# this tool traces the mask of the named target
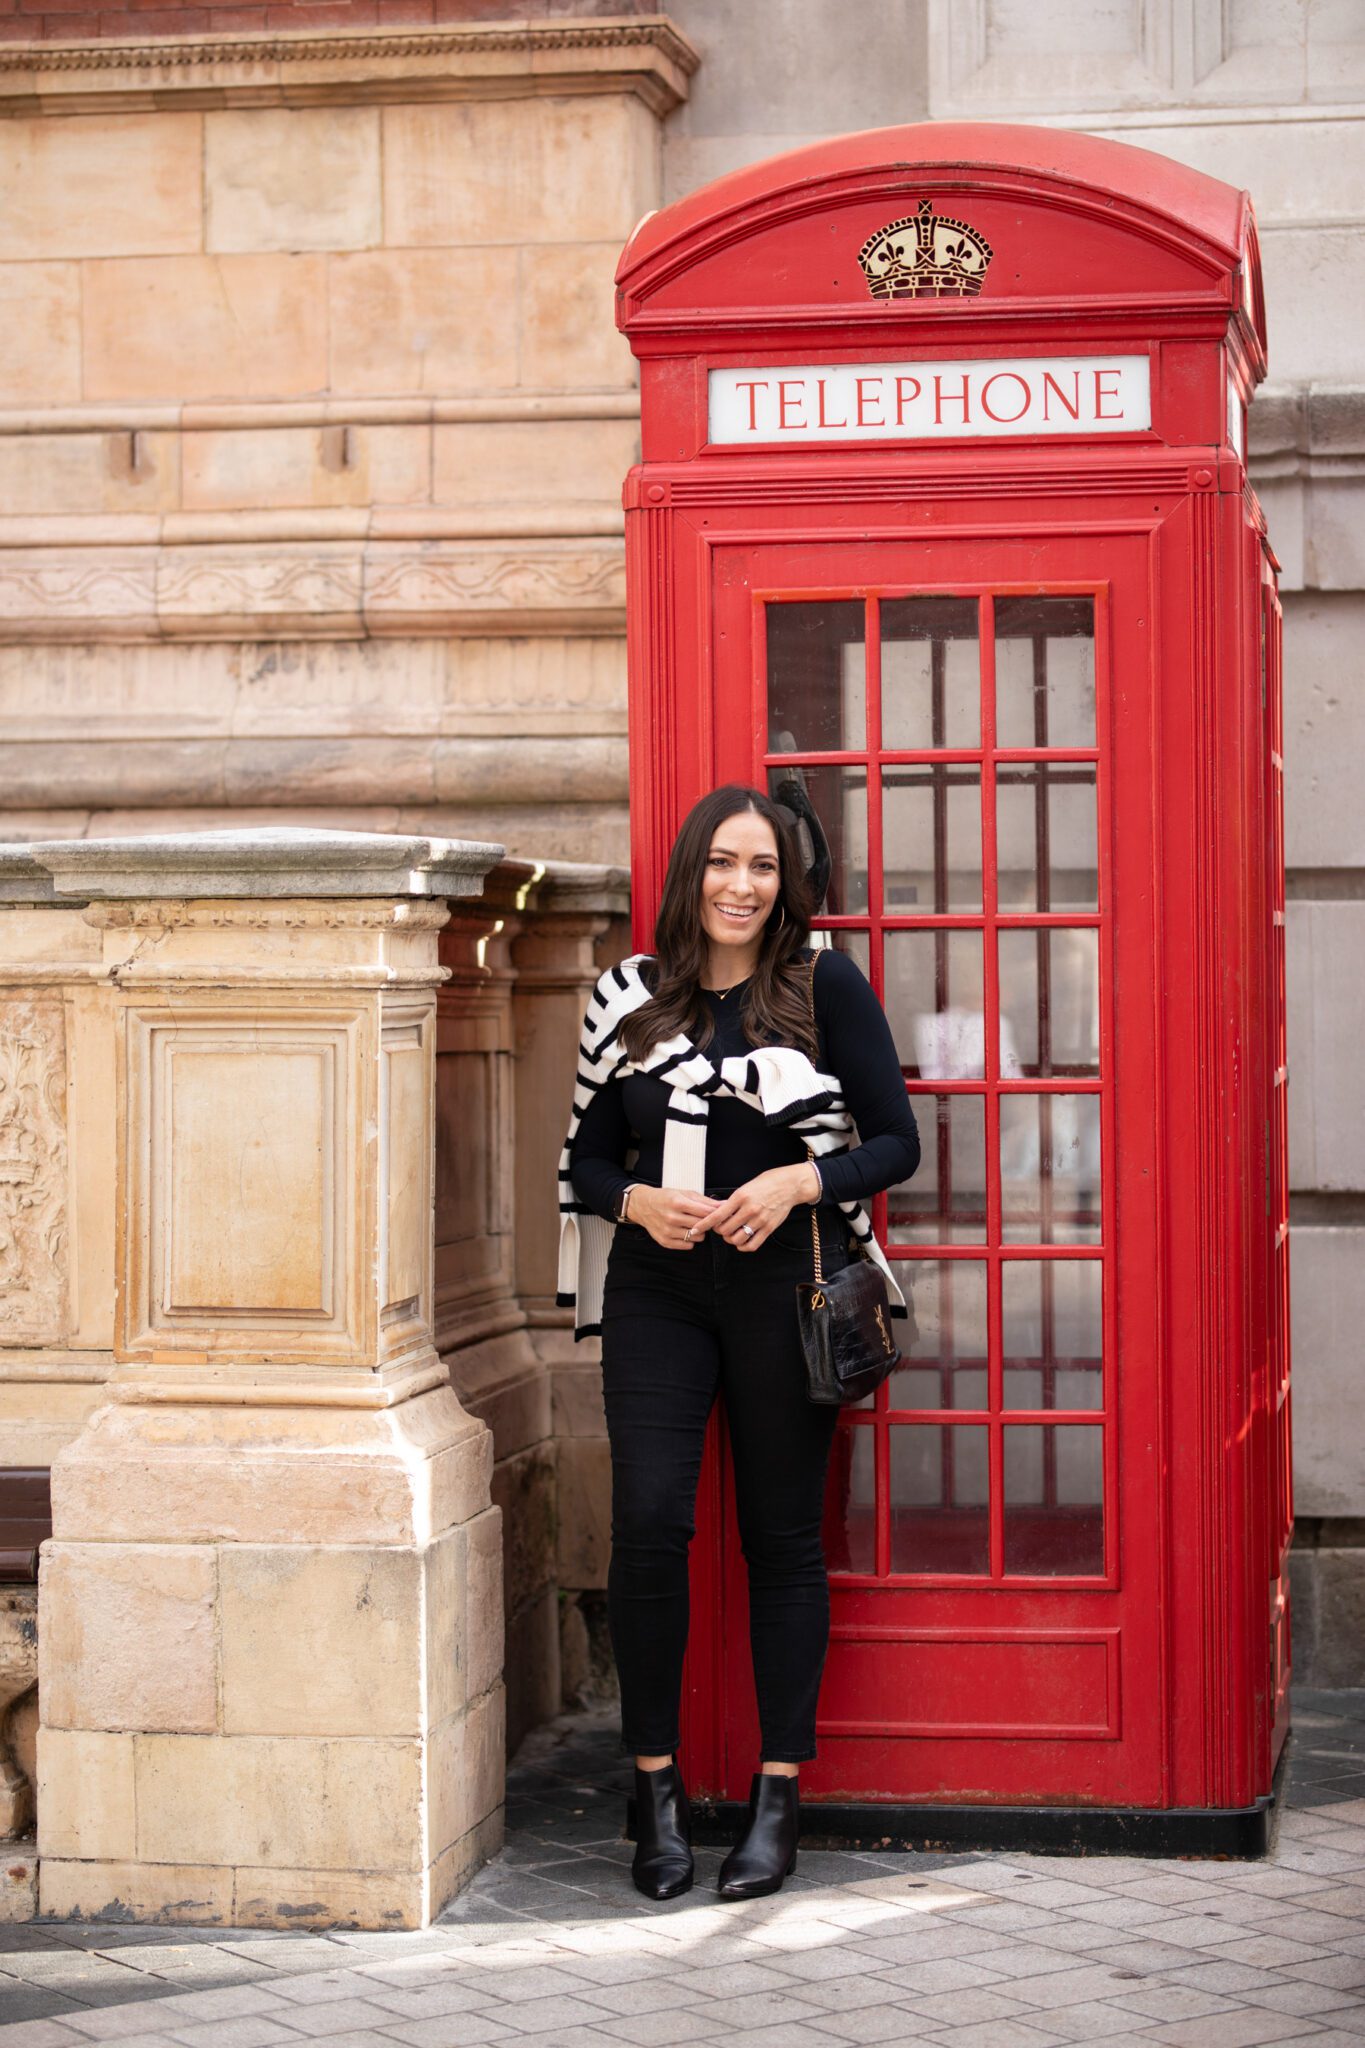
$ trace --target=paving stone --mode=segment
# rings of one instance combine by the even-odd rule
[[[1365,2027],[1365,2001],[1358,1990],[1317,1984],[1302,1980],[1290,1980],[1279,1986],[1268,1989],[1258,1994],[1256,2004],[1281,2012],[1309,2016],[1326,2015],[1328,2025],[1340,2026],[1343,2022],[1339,2015],[1343,2012],[1354,2012],[1360,2016],[1361,2027]]]
[[[1106,1952],[1122,1939],[1123,1931],[1090,1921],[1071,1921],[1058,1918],[1051,1928],[1036,1930],[1033,1943],[1036,1947],[1063,1953]]]
[[[1043,2016],[1021,2012],[1020,2016],[1046,2027],[1069,2041],[1109,2040],[1113,2035],[1133,2032],[1134,2015],[1109,2001],[1090,2001],[1051,2009]]]
[[[1365,1987],[1365,1958],[1345,1954],[1289,1967],[1285,1971],[1286,1976],[1313,1982],[1347,1988]]]
[[[1017,2000],[991,1989],[980,1988],[907,1999],[900,2009],[913,2014],[931,2026],[949,2027],[954,2025],[983,2023],[1007,2018],[1028,2017],[1028,2011]]]
[[[1192,1952],[1179,1946],[1156,1939],[1144,1939],[1139,1936],[1129,1940],[1106,1945],[1092,1953],[1092,1961],[1117,1972],[1140,1976],[1156,1975],[1189,1964]]]
[[[847,2011],[898,2004],[904,2001],[904,1988],[880,1976],[865,1976],[860,1978],[810,1981],[801,1984],[798,1994],[830,2011]]]
[[[159,2030],[170,2030],[182,2024],[265,2015],[293,2023],[289,2016],[293,2006],[280,1988],[253,1984],[175,1993],[158,2000],[154,2016]]]
[[[449,2015],[497,2010],[498,2001],[490,1990],[463,1977],[452,1977],[448,1982],[429,1985],[415,1991],[400,1991],[388,1986],[378,1987],[362,2002],[385,2017],[372,2023],[382,2028],[391,2025],[395,2019],[412,2020],[442,2017]],[[292,2008],[298,2014],[327,2014],[328,2006]],[[292,2019],[288,2024],[300,2026],[300,2019]]]
[[[158,2021],[161,2001],[143,1984],[139,1998],[96,2009],[73,2010],[66,2017],[66,2023],[89,2039],[114,2039],[132,2036],[140,2032],[159,2031]],[[166,1986],[164,1995],[168,1998],[174,1986]]]
[[[665,2013],[631,2016],[606,2023],[601,2030],[605,2038],[631,2042],[638,2048],[674,2048],[674,2044],[699,2042],[716,2039],[716,2021],[704,2019],[696,2010],[669,2014]]]
[[[703,2002],[700,1994],[694,1995],[691,1985],[670,1977],[657,1977],[618,1985],[584,1985],[584,1991],[599,2010],[597,2025],[612,2017],[624,2017],[655,2012],[675,2012]],[[518,2014],[507,2014],[508,2018],[519,2023]]]
[[[793,1981],[817,1982],[837,1984],[844,1981],[866,1977],[869,1971],[878,1967],[876,1960],[845,1944],[839,1944],[829,1948],[821,1948],[805,1954],[793,1952],[784,1953],[783,1968]]]
[[[1007,2020],[978,2025],[970,2025],[939,2032],[934,2037],[936,2044],[944,2044],[944,2048],[1056,2048],[1062,2038],[1054,2032],[1026,2022]]]
[[[1181,1970],[1168,1973],[1168,1981],[1190,1987],[1241,1996],[1247,2001],[1261,1991],[1283,1980],[1266,1971],[1235,1962],[1202,1960],[1188,1965]],[[1306,1970],[1324,1967],[1310,1963],[1301,1967]]]
[[[1152,2023],[1198,2018],[1212,2014],[1225,2013],[1240,2008],[1241,2001],[1233,1996],[1168,1983],[1112,1995],[1110,2002]]]
[[[1002,1972],[956,1958],[917,1964],[897,1966],[878,1973],[881,1981],[898,1989],[907,1997],[996,1985],[1001,1982]]]
[[[1314,2040],[1320,2039],[1320,2032],[1313,2022],[1264,2012],[1242,2010],[1218,2016],[1174,2022],[1154,2028],[1143,2038],[1164,2048],[1267,2048],[1272,2044],[1310,2037]]]
[[[1126,1989],[1129,1980],[1102,1965],[1090,1965],[1017,1980],[1007,1974],[1011,1995],[1027,2006],[1043,2012],[1056,2007],[1107,2000]]]
[[[1284,1939],[1258,1930],[1250,1934],[1237,1936],[1206,1952],[1210,1957],[1243,1962],[1259,1967],[1278,1968],[1318,1960],[1327,1952],[1321,1945],[1311,1946],[1294,1940]]]
[[[296,2039],[300,2035],[328,2038],[359,2029],[382,2029],[392,2015],[379,2003],[356,1996],[318,2004],[278,2003],[283,2008],[278,2017]],[[224,2039],[221,2048],[256,2048],[256,2044],[245,2041],[235,2043]]]
[[[696,2008],[699,2016],[705,2018],[712,2032],[719,2034],[760,2025],[769,2026],[807,2021],[818,2025],[824,2010],[808,1993],[813,1987],[802,1986],[800,1995],[793,1991],[756,1991],[729,1998],[710,2001]]]
[[[992,1930],[980,1926],[974,1919],[918,1925],[908,1932],[890,1934],[870,1934],[856,1942],[859,1952],[870,1961],[882,1959],[890,1963],[925,1961],[968,1955],[985,1954],[1000,1946],[1000,1936]]]
[[[0,2007],[5,2014],[6,2022],[0,2026],[0,2037],[8,2048],[72,2048],[72,2044],[80,2044],[89,2039],[55,2019],[39,2018],[8,2023],[8,2007]]]
[[[510,2041],[516,2038],[513,2027],[487,2013],[473,2014],[451,2014],[435,2018],[413,2021],[399,2021],[383,2030],[385,2041],[406,2043],[408,2048],[482,2048],[482,2044]]]
[[[829,2014],[820,2022],[821,2028],[843,2042],[857,2044],[896,2043],[898,2048],[915,2038],[918,2031],[918,2018],[908,2006],[869,2008],[842,2014]]]
[[[358,1995],[367,1987],[367,1980],[354,1971],[328,1970],[272,1981],[269,1992],[279,2001],[300,2005],[336,2003],[343,1998]]]
[[[557,1994],[540,1998],[521,2000],[496,2009],[488,2008],[479,2017],[495,2018],[512,2029],[515,2035],[532,2037],[555,2028],[573,2025],[599,2025],[613,2016],[591,1997]]]
[[[298,2042],[300,2037],[291,2029],[261,2015],[211,2020],[169,2029],[171,2037],[185,2048],[275,2048],[282,2042]]]

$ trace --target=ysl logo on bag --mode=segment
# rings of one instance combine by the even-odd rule
[[[817,1311],[825,1306],[825,1297],[823,1293],[817,1289],[812,1294],[810,1298],[810,1308]]]

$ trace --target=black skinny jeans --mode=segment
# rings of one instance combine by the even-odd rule
[[[681,1677],[689,1623],[688,1555],[706,1424],[718,1391],[723,1391],[731,1445],[739,1529],[748,1572],[751,1650],[765,1761],[799,1762],[816,1756],[814,1713],[829,1637],[829,1596],[821,1533],[825,1473],[839,1409],[809,1402],[795,1306],[795,1283],[813,1277],[810,1209],[801,1203],[757,1250],[742,1253],[709,1231],[691,1251],[660,1247],[641,1224],[618,1225],[608,1259],[602,1310],[602,1364],[613,1482],[608,1618],[621,1687],[623,1750],[663,1756],[678,1748]],[[834,1205],[818,1207],[824,1272],[840,1271],[853,1257],[846,1224]]]

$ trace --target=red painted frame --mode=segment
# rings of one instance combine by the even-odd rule
[[[991,594],[1085,591],[1096,596],[1097,747],[1063,751],[1099,763],[1101,894],[1096,913],[998,913],[987,881],[979,912],[887,916],[880,909],[878,783],[869,758],[869,914],[821,921],[868,929],[877,986],[884,929],[981,928],[990,1007],[996,967],[992,928],[1093,925],[1102,932],[1100,1080],[1001,1079],[991,1044],[985,1082],[911,1081],[912,1094],[1100,1093],[1102,1193],[1100,1246],[1000,1246],[998,1169],[991,1174],[986,1244],[914,1245],[917,1259],[1095,1256],[1105,1259],[1105,1577],[1002,1580],[1000,1485],[1004,1427],[1066,1417],[1001,1410],[999,1282],[989,1286],[990,1410],[951,1418],[991,1430],[990,1582],[929,1575],[837,1577],[820,1756],[802,1775],[810,1799],[1241,1807],[1265,1794],[1286,1723],[1288,1478],[1280,690],[1273,579],[1261,517],[1225,431],[1229,377],[1244,400],[1265,368],[1258,258],[1246,196],[1147,153],[1064,133],[940,125],[847,138],[736,175],[644,223],[618,272],[620,320],[642,362],[644,456],[626,483],[635,944],[648,947],[668,850],[689,803],[719,781],[766,777],[761,609],[768,597],[862,594],[871,614],[890,591],[977,595],[988,683]],[[1153,428],[1124,437],[738,450],[707,445],[706,374],[713,365],[1109,351],[1149,355]],[[742,1798],[757,1751],[742,1627],[743,1581],[717,1424],[700,1492],[684,1756],[696,1791]],[[911,194],[969,219],[1009,253],[977,301],[870,303],[852,259],[858,228],[908,210]],[[977,749],[896,750],[882,762],[982,762],[984,871],[994,850],[988,724]],[[985,1720],[967,1704],[991,1699],[1003,1652],[1014,1656],[1014,1695]],[[868,635],[868,739],[879,717],[876,636]],[[1012,749],[1000,759],[1052,758],[1060,750]],[[794,758],[856,763],[860,750]]]

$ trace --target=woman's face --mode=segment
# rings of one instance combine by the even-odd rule
[[[735,969],[727,978],[738,979],[757,957],[761,932],[777,901],[780,884],[778,849],[771,825],[757,812],[740,812],[722,822],[713,832],[702,883],[701,914],[703,929],[713,948],[733,957],[726,963]]]

